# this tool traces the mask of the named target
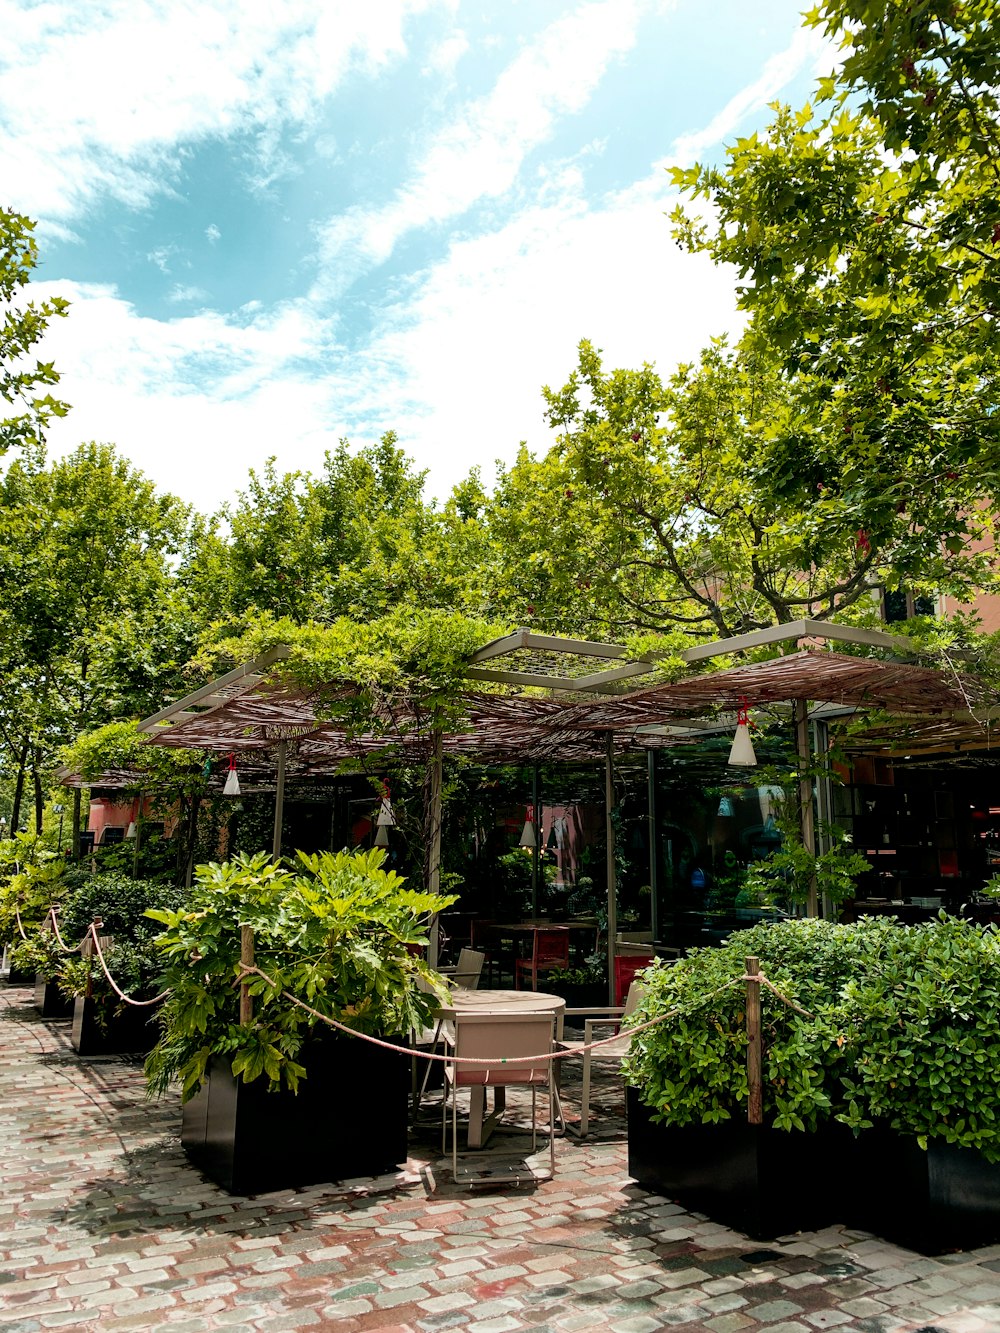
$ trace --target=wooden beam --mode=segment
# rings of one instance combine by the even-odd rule
[[[138,723],[138,731],[145,732],[153,730],[161,723],[171,723],[182,718],[193,705],[204,702],[216,695],[219,701],[204,711],[188,715],[201,716],[228,701],[231,696],[222,696],[218,693],[231,685],[245,683],[248,689],[259,681],[270,667],[277,661],[287,659],[291,650],[287,645],[277,645],[252,661],[245,663],[179,700],[174,702]]]
[[[523,648],[525,636],[529,633],[526,629],[521,628],[508,635],[493,640],[474,652],[469,662],[476,663]]]
[[[609,980],[609,1004],[614,1006],[616,1002],[615,969],[617,923],[617,876],[615,854],[615,832],[613,814],[615,806],[614,773],[614,737],[609,731],[606,736],[605,771],[606,853],[607,877],[607,953]]]
[[[681,660],[691,664],[757,647],[807,638],[815,638],[883,648],[913,654],[917,652],[911,640],[905,637],[874,630],[803,619],[692,647],[680,654]]]

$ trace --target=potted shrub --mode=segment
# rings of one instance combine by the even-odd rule
[[[588,956],[582,966],[567,968],[555,968],[544,974],[544,989],[565,999],[568,1009],[606,1006],[608,990],[606,963],[598,955]]]
[[[845,988],[837,1016],[850,1067],[843,1079],[848,1105],[841,1118],[859,1133],[859,1172],[871,1185],[854,1213],[867,1229],[926,1252],[983,1245],[1000,1239],[1000,1115],[997,1111],[997,1072],[1000,1067],[1000,939],[993,929],[942,915],[936,920],[889,932],[881,939],[877,959]]]
[[[61,934],[68,944],[83,939],[92,921],[102,920],[101,935],[114,941],[103,950],[107,966],[121,990],[132,999],[147,1000],[158,994],[162,959],[152,944],[160,929],[145,915],[150,908],[175,908],[182,903],[186,891],[115,872],[110,873],[69,875],[59,917]],[[73,1003],[72,1045],[79,1055],[86,1056],[128,1052],[149,1052],[159,1036],[153,1008],[128,1005],[112,990],[97,957],[59,954],[57,980],[59,988]]]
[[[679,1008],[680,1013],[635,1036],[626,1066],[630,1174],[643,1184],[701,1209],[751,1235],[764,1237],[837,1222],[843,1207],[839,1187],[853,1150],[853,1136],[836,1118],[849,1107],[840,1076],[849,1061],[844,1044],[828,1037],[825,1014],[857,970],[869,944],[897,928],[889,921],[865,922],[849,928],[818,920],[799,919],[758,926],[734,934],[721,946],[697,949],[669,966],[652,967],[643,973],[646,991],[632,1022],[638,1023]],[[747,1124],[746,987],[741,981],[747,956],[758,956],[763,973],[799,1007],[821,1017],[805,1018],[762,987],[763,1124]]]
[[[633,1020],[637,1023],[679,1007],[682,1013],[637,1036],[627,1062],[630,1172],[642,1183],[689,1202],[757,1237],[844,1222],[931,1253],[1000,1239],[1000,1120],[996,1112],[996,1070],[1000,1065],[1000,941],[993,930],[942,915],[935,921],[907,928],[889,919],[864,918],[850,926],[799,919],[737,933],[721,948],[699,950],[671,967],[647,971],[647,993]],[[807,1013],[798,1013],[762,989],[764,1124],[746,1124],[747,1083],[744,984],[717,991],[741,973],[746,956],[758,956],[765,976]]]
[[[225,1189],[242,1194],[385,1172],[406,1160],[410,1059],[333,1029],[288,999],[289,994],[357,1031],[405,1045],[410,1032],[427,1027],[446,986],[416,952],[426,943],[429,915],[457,900],[408,889],[399,875],[384,868],[384,853],[378,848],[366,852],[298,855],[296,870],[277,865],[264,853],[198,867],[190,902],[181,910],[149,913],[166,928],[158,941],[171,994],[161,1010],[162,1035],[146,1064],[151,1092],[165,1094],[175,1077],[180,1080],[183,1106],[182,1141],[189,1158]],[[249,978],[252,1021],[239,1022],[242,927],[251,929],[259,974]]]
[[[6,944],[10,966],[8,984],[35,984],[37,964],[46,965],[47,955],[43,941],[35,941],[53,903],[59,896],[65,865],[62,859],[46,849],[37,838],[21,833],[0,844],[0,939]]]

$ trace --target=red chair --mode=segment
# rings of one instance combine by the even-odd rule
[[[650,951],[643,953],[634,953],[616,954],[614,961],[615,987],[615,1001],[618,1006],[623,1005],[636,973],[654,963],[654,954]]]
[[[569,945],[570,933],[566,926],[534,930],[531,959],[517,959],[515,963],[515,989],[521,989],[521,980],[525,973],[531,974],[531,990],[538,990],[538,972],[569,967]]]

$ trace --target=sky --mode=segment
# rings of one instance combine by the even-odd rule
[[[49,430],[50,451],[58,456],[84,440],[110,441],[163,488],[214,512],[272,455],[281,471],[320,471],[324,453],[343,438],[360,447],[391,429],[428,477],[428,493],[441,498],[476,465],[490,483],[496,459],[510,464],[521,440],[540,453],[553,442],[544,421],[541,386],[565,383],[583,337],[603,349],[608,368],[653,362],[665,376],[718,334],[739,331],[732,273],[676,246],[667,216],[676,203],[666,167],[724,160],[725,143],[766,125],[773,99],[801,105],[834,58],[816,34],[803,30],[794,0],[268,0],[0,0],[0,177],[3,204],[36,218],[40,260],[30,292],[67,297],[71,313],[51,328],[42,355],[55,361],[71,413]]]

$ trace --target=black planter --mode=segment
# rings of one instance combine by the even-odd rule
[[[11,966],[8,971],[6,979],[8,985],[15,986],[33,985],[35,980],[35,972]]]
[[[346,1035],[322,1036],[310,1040],[296,1060],[309,1071],[295,1095],[289,1091],[269,1092],[264,1077],[247,1084],[233,1077],[227,1057],[216,1057],[210,1062],[206,1084],[183,1108],[182,1143],[190,1160],[227,1191],[237,1194],[257,1194],[285,1188],[376,1175],[395,1170],[406,1161],[411,1060]]]
[[[545,983],[542,988],[565,999],[567,1008],[593,1008],[606,1007],[608,1002],[608,987],[606,982],[594,983]]]
[[[56,983],[39,974],[34,975],[34,1002],[42,1017],[48,1019],[67,1018],[73,1015],[74,1001],[63,994]]]
[[[80,1056],[149,1052],[158,1039],[159,1029],[155,1019],[155,1007],[140,1008],[128,1007],[120,1014],[115,1014],[109,1006],[105,1011],[108,1019],[103,1027],[97,1020],[97,1007],[93,999],[78,996],[74,1002],[71,1044]]]
[[[756,1239],[767,1239],[801,1230],[813,1230],[844,1220],[841,1185],[846,1175],[853,1175],[854,1139],[840,1124],[825,1125],[814,1133],[787,1132],[734,1120],[712,1125],[667,1126],[654,1123],[636,1088],[627,1088],[628,1172],[642,1185],[701,1212]]]
[[[858,1141],[859,1179],[866,1181],[866,1192],[853,1196],[844,1219],[892,1241],[931,1255],[951,1250],[977,1248],[1000,1240],[1000,1164],[989,1163],[976,1149],[958,1147],[930,1138],[926,1151],[920,1148],[915,1138],[877,1127],[862,1134]]]

